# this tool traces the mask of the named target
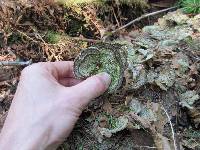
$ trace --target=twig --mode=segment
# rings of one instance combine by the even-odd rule
[[[45,45],[47,45],[45,41],[44,41],[42,37],[36,30],[37,29],[32,28],[32,29],[34,32],[34,34],[36,38],[41,40]]]
[[[32,64],[32,60],[30,60],[25,62],[19,61],[0,61],[0,66],[26,66]]]
[[[177,150],[176,142],[175,138],[175,134],[172,123],[170,117],[167,112],[165,108],[163,106],[162,108],[164,111],[169,121],[172,132],[173,143],[174,145],[174,150]]]
[[[134,146],[134,148],[141,148],[139,149],[143,148],[152,149],[157,149],[157,147],[145,146]]]
[[[126,24],[115,30],[111,32],[113,34],[119,31],[120,30],[121,30],[135,23],[136,22],[141,20],[147,17],[155,15],[168,11],[172,10],[177,8],[177,6],[175,6],[173,7],[167,8],[165,9],[150,13],[146,14],[143,15],[137,18]]]
[[[25,33],[19,30],[16,31],[19,32],[19,33],[27,38],[32,41],[36,43],[37,43],[39,42],[30,37]]]
[[[114,8],[112,7],[113,14],[116,21],[117,22],[117,26],[120,27],[120,25],[115,12]]]
[[[73,40],[78,40],[83,41],[90,42],[94,43],[101,42],[101,40],[90,39],[77,37],[67,37]]]

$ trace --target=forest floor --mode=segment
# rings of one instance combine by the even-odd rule
[[[98,4],[88,5],[65,5],[56,3],[51,1],[1,0],[0,3],[0,110],[0,130],[2,127],[5,119],[19,80],[20,72],[25,66],[42,61],[51,61],[74,60],[81,50],[97,43],[105,41],[107,42],[116,41],[131,43],[133,47],[132,55],[135,59],[129,72],[125,72],[123,85],[117,93],[107,96],[102,96],[94,100],[83,113],[71,135],[59,148],[62,150],[69,149],[73,150],[92,149],[108,150],[153,149],[200,149],[200,97],[199,99],[200,90],[200,15],[196,14],[185,14],[180,10],[172,9],[170,13],[168,11],[147,17],[138,21],[125,28],[118,30],[118,28],[144,14],[167,8],[172,6],[172,1],[166,1],[159,3],[143,3],[140,1],[135,4],[130,5],[124,4],[110,3],[103,5]]]

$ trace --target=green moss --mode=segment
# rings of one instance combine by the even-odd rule
[[[180,4],[183,9],[184,12],[187,13],[200,13],[200,0],[181,0]]]
[[[55,44],[59,42],[61,38],[61,35],[59,33],[52,31],[48,31],[46,35],[45,34],[45,38],[48,43]]]
[[[105,112],[103,112],[101,118],[103,116],[107,118],[108,128],[109,129],[111,130],[116,128],[118,124],[119,121],[118,118],[117,118],[110,114]],[[98,119],[99,121],[99,118]]]

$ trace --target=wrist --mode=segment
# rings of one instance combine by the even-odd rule
[[[39,133],[32,130],[28,130],[21,128],[17,128],[19,129],[13,129],[5,130],[7,129],[2,129],[2,131],[0,135],[0,149],[13,150],[19,150],[17,149],[24,150],[35,150],[35,149],[39,150],[43,150],[48,146],[47,142],[48,140],[48,136],[45,136],[46,133],[44,134]]]

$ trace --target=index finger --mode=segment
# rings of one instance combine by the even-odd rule
[[[51,72],[51,73],[54,77],[58,79],[63,78],[70,77],[74,77],[73,69],[74,63],[73,61],[59,61],[57,62],[50,62],[44,63],[44,67],[50,72]]]

